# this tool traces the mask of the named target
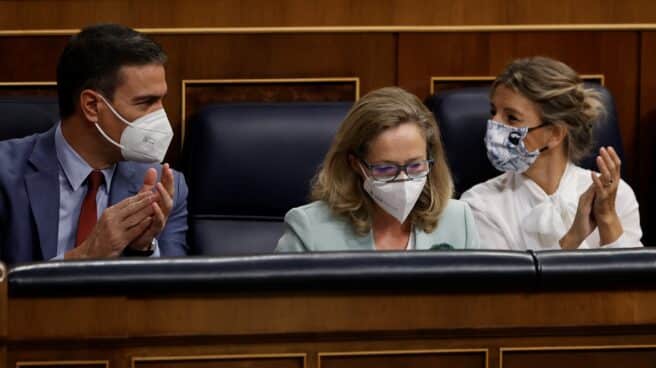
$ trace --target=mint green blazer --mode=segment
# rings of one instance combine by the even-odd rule
[[[277,252],[351,251],[372,251],[376,249],[371,231],[365,236],[356,235],[350,223],[345,219],[334,215],[326,203],[322,201],[316,201],[309,204],[289,210],[285,217],[285,231],[276,248]],[[479,239],[471,210],[465,202],[451,199],[442,214],[437,227],[431,234],[416,228],[413,229],[415,250],[427,250],[436,246],[444,249],[446,244],[454,249],[479,248]]]

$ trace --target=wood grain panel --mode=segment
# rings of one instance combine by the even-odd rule
[[[8,322],[7,327],[9,336],[30,336],[38,338],[69,337],[89,335],[93,336],[114,337],[125,337],[128,333],[127,322],[129,318],[124,309],[125,303],[125,298],[119,297],[95,298],[69,297],[67,298],[58,298],[46,299],[39,303],[29,299],[12,298],[8,304],[8,315],[12,315]],[[62,318],[52,318],[54,311],[62,311]]]
[[[352,78],[336,78],[334,79],[301,79],[225,80],[183,81],[183,107],[184,111],[182,115],[183,123],[201,108],[207,105],[215,103],[264,102],[355,102],[359,96],[359,80]]]
[[[163,364],[166,358],[178,359],[198,358],[199,362],[192,360],[181,363],[202,364],[205,358],[230,355],[247,356],[278,355],[295,355],[308,353],[307,368],[320,368],[316,362],[328,352],[339,355],[353,351],[369,353],[378,353],[395,349],[404,353],[420,350],[427,351],[479,351],[482,345],[489,351],[489,368],[499,368],[499,347],[524,348],[538,346],[572,346],[647,345],[654,342],[656,335],[641,333],[637,329],[634,334],[608,333],[582,335],[590,330],[566,331],[550,331],[544,336],[513,330],[490,335],[475,331],[465,334],[455,331],[440,336],[428,334],[424,331],[410,331],[403,335],[393,335],[379,334],[338,336],[332,335],[279,336],[273,337],[257,336],[221,338],[206,337],[186,338],[172,337],[147,339],[135,337],[132,341],[110,340],[53,340],[42,343],[30,341],[13,345],[7,367],[15,367],[16,361],[56,361],[65,356],[78,360],[109,359],[109,368],[132,368],[132,360],[138,365],[142,363],[142,357],[153,359],[159,364]],[[398,358],[394,367],[404,367],[405,357],[413,361],[413,354],[405,354]],[[431,368],[444,366],[431,365]]]
[[[109,363],[101,361],[94,362],[82,361],[23,361],[19,362],[16,362],[15,367],[18,368],[37,368],[35,367],[44,368],[109,368]]]
[[[31,81],[56,81],[56,67],[57,61],[66,44],[68,37],[64,36],[54,37],[47,36],[39,37],[27,37],[0,37],[0,62],[3,66],[0,70],[0,82]]]
[[[443,295],[416,294],[390,295],[364,293],[290,295],[285,293],[275,294],[201,295],[193,297],[91,298],[14,298],[9,300],[8,334],[12,340],[71,339],[89,336],[100,338],[211,336],[247,336],[258,335],[354,333],[358,334],[397,333],[420,330],[436,332],[474,330],[479,332],[514,329],[599,328],[636,328],[656,326],[656,291],[594,291],[583,293],[522,293]],[[69,311],[55,319],[51,318],[53,309]],[[371,305],[376,305],[376,313],[372,313]],[[398,313],[402,310],[414,313]]]
[[[57,91],[56,84],[51,84],[51,82],[38,83],[40,82],[32,83],[0,83],[0,97],[31,97],[38,96],[57,97]]]
[[[132,368],[136,368],[305,368],[305,354],[289,355],[266,355],[250,354],[252,355],[228,356],[167,356],[143,358],[133,358]]]
[[[502,360],[501,368],[522,368],[526,367],[543,368],[557,367],[562,368],[577,368],[581,367],[610,368],[623,367],[642,368],[653,367],[656,360],[656,346],[648,347],[629,347],[616,346],[610,347],[577,347],[569,346],[560,348],[538,348],[534,349],[528,348],[501,350]]]
[[[395,83],[396,60],[395,53],[395,40],[392,34],[302,34],[297,35],[205,35],[183,36],[156,36],[155,39],[160,42],[169,55],[170,60],[167,70],[167,79],[169,86],[169,92],[166,103],[167,112],[174,122],[174,130],[180,139],[180,102],[181,94],[179,81],[189,79],[236,79],[269,78],[322,78],[347,76],[360,78],[362,93],[381,87]],[[173,152],[172,158],[177,157],[177,152]]]
[[[39,368],[37,367],[50,368],[128,368],[129,359],[125,357],[123,350],[115,342],[105,341],[100,343],[92,342],[92,335],[85,339],[41,342],[31,341],[14,341],[10,342],[7,355],[6,367]],[[102,322],[102,316],[98,316],[98,320]]]
[[[656,22],[656,4],[649,0],[555,0],[551,1],[533,0],[321,0],[314,1],[294,0],[265,1],[253,0],[198,0],[191,2],[180,0],[97,0],[93,1],[77,0],[42,0],[20,1],[0,1],[0,28],[5,29],[68,29],[101,22],[117,22],[136,27],[160,28],[165,27],[272,27],[310,26],[397,25],[561,24],[604,23],[643,23]]]
[[[160,36],[155,37],[169,54],[170,60],[167,70],[167,78],[169,89],[166,105],[169,116],[180,117],[180,97],[179,81],[187,79],[299,78],[354,77],[360,78],[363,93],[372,89],[393,84],[396,69],[394,36],[390,34],[309,34],[307,35],[232,35]],[[173,118],[175,131],[179,139],[181,135],[179,118]],[[177,152],[173,152],[172,158],[176,157]]]
[[[375,367],[428,367],[451,366],[484,367],[486,350],[491,368],[499,367],[499,347],[519,349],[540,346],[567,346],[654,345],[656,320],[654,291],[631,291],[597,292],[586,291],[563,293],[474,294],[436,295],[432,293],[399,292],[362,295],[339,293],[304,292],[294,295],[279,293],[268,294],[160,296],[134,297],[117,302],[104,299],[88,302],[73,297],[67,305],[64,298],[12,298],[7,366],[13,367],[19,362],[91,361],[108,360],[111,368],[146,367],[176,367],[195,368],[236,366],[246,368],[301,368],[302,356],[307,355],[307,368]],[[116,321],[107,310],[96,307],[100,302],[128,317],[124,321]],[[568,364],[569,357],[554,351],[550,361]],[[637,362],[644,362],[644,354],[652,351],[640,351],[636,356]],[[52,310],[70,311],[52,319]],[[122,334],[112,333],[109,328],[121,329]],[[522,364],[531,357],[520,356]],[[582,360],[574,354],[574,362]]]
[[[401,367],[416,368],[450,367],[487,368],[487,350],[473,350],[469,351],[459,350],[450,351],[446,350],[440,351],[431,351],[415,352],[409,351],[405,352],[401,351],[389,352],[390,353],[372,351],[368,352],[352,353],[341,353],[319,354],[319,364],[320,368],[390,368]]]
[[[473,87],[486,87],[491,85],[495,78],[494,76],[465,76],[461,77],[431,77],[430,93],[431,95],[437,92],[441,92],[449,90]],[[582,79],[586,82],[598,84],[604,86],[604,77],[601,75],[589,76],[591,75],[581,75]]]
[[[651,325],[656,324],[656,310],[651,310],[649,304],[656,301],[656,292],[591,292],[583,294],[572,293],[514,294],[436,295],[401,295],[397,296],[363,295],[309,295],[304,297],[288,295],[255,298],[251,296],[195,300],[171,298],[166,300],[135,300],[132,307],[134,319],[130,324],[135,333],[141,335],[172,335],[185,326],[187,332],[203,335],[210,334],[243,334],[316,333],[405,331],[418,329],[431,330],[460,329],[493,329],[549,327],[575,327],[594,326]],[[398,310],[412,310],[413,313],[399,315]],[[378,313],[371,313],[371,305],[377,305]],[[491,317],[490,310],[505,311]],[[572,312],[571,305],[577,305],[577,313]],[[568,303],[562,303],[563,298],[567,298]],[[250,321],[246,326],[242,321]],[[513,309],[507,312],[510,305]]]
[[[637,135],[636,124],[638,109],[637,104],[639,49],[639,34],[635,32],[500,32],[488,33],[399,34],[399,85],[424,98],[428,96],[431,76],[446,76],[497,75],[510,62],[515,58],[539,55],[552,57],[561,60],[570,65],[581,74],[604,74],[605,84],[616,100],[622,138],[625,149],[630,183],[635,181],[637,168],[635,164]]]

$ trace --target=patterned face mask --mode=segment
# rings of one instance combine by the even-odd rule
[[[488,120],[485,141],[488,159],[497,170],[505,172],[514,172],[521,173],[527,170],[537,158],[540,153],[548,149],[548,146],[529,152],[524,143],[524,139],[530,131],[548,125],[544,123],[538,126],[530,128],[526,127],[512,127],[492,120]]]

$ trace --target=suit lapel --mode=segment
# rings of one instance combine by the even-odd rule
[[[45,260],[55,257],[57,252],[58,227],[59,219],[59,206],[60,196],[58,175],[59,171],[54,139],[55,127],[38,137],[29,160],[31,164],[25,176],[25,183],[30,206],[34,218],[42,254]]]
[[[108,200],[108,206],[114,205],[126,198],[137,194],[141,186],[142,181],[137,180],[134,166],[128,162],[119,162],[113,177]]]

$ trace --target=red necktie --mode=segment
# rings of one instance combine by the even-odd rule
[[[96,198],[97,192],[100,186],[104,181],[104,177],[100,171],[95,170],[90,173],[86,180],[87,184],[87,192],[82,204],[78,224],[75,247],[79,246],[87,238],[97,222],[97,207]]]

